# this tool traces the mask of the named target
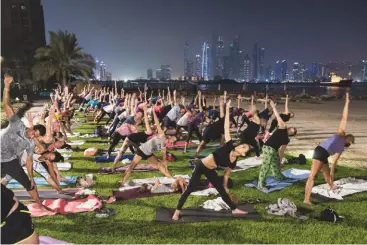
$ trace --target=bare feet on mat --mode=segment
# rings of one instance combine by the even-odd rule
[[[177,221],[178,220],[180,219],[180,211],[178,210],[177,209],[172,217],[172,219]]]
[[[232,210],[232,214],[248,214],[248,212],[238,209],[234,209],[236,210]]]

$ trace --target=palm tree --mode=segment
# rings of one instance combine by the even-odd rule
[[[71,76],[83,76],[87,78],[93,76],[93,70],[95,67],[95,62],[92,56],[83,52],[82,48],[78,46],[77,38],[74,33],[59,30],[58,32],[49,32],[50,38],[50,44],[45,47],[37,48],[35,56],[36,62],[32,69],[33,77],[36,80],[47,80],[55,75],[57,81],[62,81],[62,85],[65,86],[69,83]]]

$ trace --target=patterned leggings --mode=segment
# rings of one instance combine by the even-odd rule
[[[264,158],[261,167],[259,175],[258,186],[258,188],[263,188],[265,184],[266,177],[270,169],[271,175],[275,177],[276,179],[280,180],[284,178],[280,170],[279,164],[280,164],[278,152],[274,148],[264,145],[262,151],[263,149],[263,154]]]

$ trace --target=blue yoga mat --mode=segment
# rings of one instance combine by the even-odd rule
[[[68,179],[70,181],[66,182],[61,181],[59,185],[64,186],[76,184],[77,176],[65,176],[64,178]],[[13,179],[8,183],[7,187],[11,189],[22,188],[24,188],[21,184],[14,179]],[[35,177],[34,179],[37,186],[50,186],[46,180],[47,179],[45,179],[41,177]]]
[[[308,170],[304,170],[292,168],[282,172],[282,174],[288,179],[282,180],[278,180],[271,176],[267,177],[265,186],[269,189],[268,190],[260,189],[258,187],[258,180],[255,180],[250,183],[244,185],[247,187],[250,187],[255,188],[262,192],[267,193],[274,192],[272,191],[280,190],[297,182],[308,178],[309,176],[310,171]]]
[[[114,162],[116,157],[117,156],[109,156],[109,158],[106,157],[108,156],[99,156],[95,157],[95,162],[98,164],[99,163]],[[127,154],[129,155],[124,155],[118,160],[121,161],[125,159],[127,159],[132,160],[134,156],[133,154]]]

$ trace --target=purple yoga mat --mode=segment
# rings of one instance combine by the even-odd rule
[[[39,239],[40,244],[72,244],[64,241],[63,241],[55,239],[51,237],[45,236],[40,236]]]
[[[104,167],[99,169],[99,173],[102,174],[106,174],[121,173],[126,171],[128,167],[129,166],[123,166],[116,168],[114,172],[112,167]],[[137,165],[133,171],[139,172],[143,172],[152,171],[158,170],[158,168],[148,165]]]
[[[139,192],[140,187],[138,187],[136,188],[123,191],[113,191],[113,195],[116,199],[117,201],[124,200],[140,198],[144,198],[156,196],[160,196],[165,195],[172,194],[174,193],[157,193],[145,192],[143,193]]]

